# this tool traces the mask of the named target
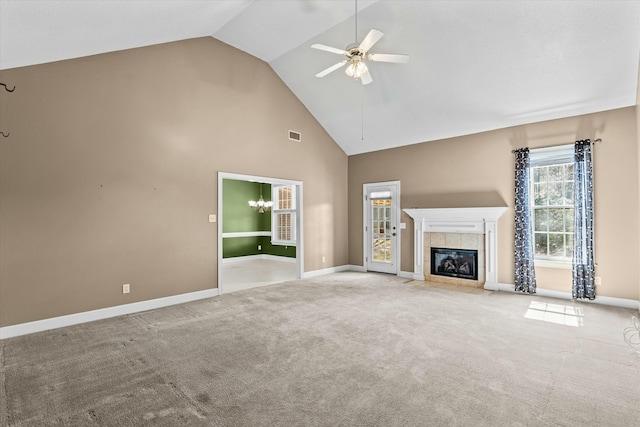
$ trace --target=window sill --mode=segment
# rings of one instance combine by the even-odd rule
[[[534,266],[536,267],[553,268],[563,269],[567,269],[571,270],[572,268],[572,263],[570,262],[557,261],[549,260],[541,260],[535,259],[534,262]]]

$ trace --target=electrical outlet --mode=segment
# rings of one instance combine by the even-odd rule
[[[122,288],[122,292],[123,294],[127,294],[130,293],[130,284],[123,284]]]
[[[594,279],[594,284],[597,286],[601,286],[602,284],[601,277],[597,276]]]
[[[326,258],[324,255],[322,258],[322,263],[325,263],[326,262]]]
[[[258,245],[258,251],[261,251],[262,250],[261,245]]]
[[[215,223],[216,221],[216,215],[214,214],[209,214],[209,222],[211,223]]]

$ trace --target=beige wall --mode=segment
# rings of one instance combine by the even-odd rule
[[[640,169],[640,54],[639,56],[638,79],[637,87],[636,102],[636,132],[638,152],[638,166]],[[640,300],[640,276],[637,281],[638,285],[638,294]],[[637,178],[640,180],[640,170]],[[637,239],[640,243],[640,234]],[[638,310],[640,311],[640,304],[639,302]],[[637,263],[640,265],[640,258]],[[639,205],[640,203],[640,196],[639,198]],[[638,218],[639,223],[640,222],[640,218]],[[640,191],[640,184],[639,189]]]
[[[640,137],[640,108],[629,108],[421,144],[348,158],[266,63],[209,37],[48,64],[0,71],[0,81],[18,89],[0,97],[1,130],[12,136],[0,139],[0,327],[52,317],[217,287],[217,226],[207,222],[208,213],[217,213],[217,171],[223,171],[304,181],[305,272],[348,264],[362,265],[362,183],[395,180],[402,181],[402,207],[513,206],[513,147],[537,147],[566,143],[578,138],[602,138],[605,142],[596,147],[596,205],[597,273],[604,280],[598,294],[638,300],[638,263],[620,262],[619,255],[639,260],[640,196],[638,172]],[[500,282],[513,283],[513,212],[511,208],[500,221]],[[570,271],[537,268],[540,288],[570,290]],[[408,228],[402,232],[402,271],[412,271],[412,226],[410,218],[402,214]],[[303,143],[294,143],[285,138],[289,129],[302,132]],[[131,283],[132,294],[121,294],[122,283]]]
[[[527,146],[532,148],[572,143],[575,139],[601,138],[605,141],[595,147],[594,167],[595,171],[595,229],[597,268],[595,273],[602,278],[602,286],[597,290],[600,295],[638,300],[639,215],[638,162],[636,128],[636,107],[622,109],[516,127],[353,156],[349,156],[349,263],[362,266],[362,183],[401,180],[401,207],[457,207],[506,206],[510,208],[498,222],[499,282],[513,284],[514,173],[512,149]],[[536,271],[539,288],[571,292],[571,270],[537,267]],[[403,213],[401,221],[408,224],[401,236],[401,271],[413,271],[413,226],[411,218]]]
[[[208,222],[208,214],[217,212],[217,171],[221,171],[304,181],[305,271],[347,264],[347,157],[266,63],[211,38],[203,38],[0,72],[0,80],[16,88],[15,93],[1,96],[2,130],[11,134],[0,142],[0,327],[19,323],[217,287],[217,226]],[[302,132],[301,144],[287,139],[288,129]],[[121,294],[123,283],[131,283],[131,294]]]

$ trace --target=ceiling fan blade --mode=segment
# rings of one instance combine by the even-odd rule
[[[373,80],[371,75],[368,69],[367,69],[362,75],[360,78],[362,84],[365,85],[366,85],[372,82]]]
[[[340,68],[346,64],[348,60],[344,60],[322,71],[317,74],[316,73],[316,77],[320,78],[325,76],[330,73]]]
[[[409,55],[399,54],[370,54],[366,57],[372,61],[384,62],[399,63],[407,63],[409,60]]]
[[[321,44],[314,44],[310,47],[312,48],[329,52],[343,55],[346,54],[346,51],[341,49],[335,48]]]
[[[380,31],[376,29],[372,29],[361,43],[358,48],[363,52],[367,52],[384,34]]]

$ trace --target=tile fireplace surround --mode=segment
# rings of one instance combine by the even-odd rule
[[[484,289],[491,290],[498,290],[497,265],[498,256],[497,239],[497,222],[508,207],[483,207],[481,208],[418,208],[402,209],[414,220],[414,280],[435,280],[450,283],[467,282],[472,286],[481,285],[484,281]],[[461,279],[451,279],[443,280],[430,274],[430,247],[439,247],[443,244],[452,249],[478,249],[478,282]]]
[[[423,237],[424,241],[423,246],[424,250],[423,261],[423,273],[426,281],[446,283],[455,285],[457,284],[469,286],[482,287],[485,282],[485,255],[484,234],[464,233],[430,233],[426,232]],[[463,250],[477,250],[477,266],[478,276],[477,280],[443,276],[441,275],[431,274],[431,248],[439,248]]]

